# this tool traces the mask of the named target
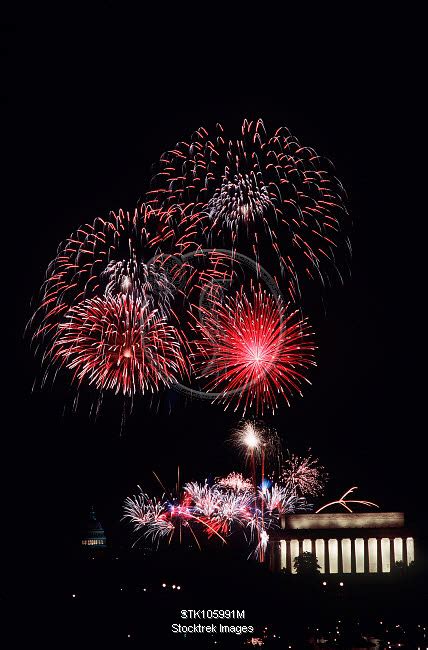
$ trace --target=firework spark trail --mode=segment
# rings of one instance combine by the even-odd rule
[[[195,511],[205,518],[212,518],[221,506],[222,495],[220,491],[208,485],[208,483],[200,484],[196,482],[191,482],[184,485],[184,491],[191,497]]]
[[[84,380],[102,390],[109,390],[131,396],[137,393],[154,392],[163,386],[170,386],[176,378],[186,372],[186,364],[177,330],[139,300],[134,300],[127,296],[122,296],[118,298],[94,299],[84,301],[67,312],[65,322],[60,324],[49,352],[52,362],[66,367],[74,372],[74,378],[79,384]]]
[[[327,508],[335,505],[339,505],[349,512],[352,512],[352,510],[349,506],[349,504],[356,504],[363,505],[369,507],[374,507],[379,508],[379,506],[373,502],[362,500],[351,500],[345,498],[352,493],[357,489],[357,486],[353,486],[348,490],[337,500],[328,503],[319,508],[315,513],[319,513]]]
[[[272,136],[267,134],[261,119],[254,121],[244,120],[239,139],[226,139],[223,128],[217,124],[217,137],[213,138],[203,127],[194,133],[190,142],[179,142],[174,149],[164,153],[160,160],[158,173],[153,177],[147,201],[156,208],[174,205],[192,206],[195,215],[193,227],[217,247],[219,242],[235,249],[241,249],[248,243],[253,257],[264,266],[269,259],[261,254],[266,242],[272,251],[282,273],[287,279],[291,299],[296,300],[300,293],[299,276],[311,278],[318,277],[324,282],[330,278],[330,269],[340,274],[337,259],[342,248],[350,252],[350,246],[346,231],[347,213],[343,186],[335,176],[331,162],[318,156],[313,149],[301,146],[298,140],[284,127],[277,129]]]
[[[210,392],[217,391],[215,399],[227,407],[235,401],[235,411],[242,405],[244,415],[248,408],[254,407],[256,414],[261,413],[268,409],[274,412],[278,408],[277,395],[281,395],[288,402],[293,392],[302,395],[301,386],[303,382],[310,383],[305,374],[309,367],[315,366],[314,355],[315,347],[312,340],[312,330],[306,319],[301,320],[297,311],[289,312],[286,305],[259,288],[248,296],[242,290],[222,303],[212,301],[209,308],[200,307],[204,318],[194,316],[194,328],[198,337],[194,342],[193,364],[201,379],[206,381],[205,389]]]
[[[262,562],[264,561],[265,553],[268,545],[269,539],[269,534],[265,529],[261,529],[259,537],[259,541],[254,551],[254,556]]]
[[[202,517],[205,522],[209,523],[213,530],[228,534],[233,525],[244,525],[248,520],[251,515],[251,509],[253,505],[254,497],[252,490],[240,491],[232,491],[225,489],[219,482],[210,487],[207,483],[201,484],[194,482],[184,485],[184,491],[191,497],[193,506],[193,511]]]
[[[237,492],[226,491],[221,496],[218,509],[212,516],[210,522],[214,529],[225,534],[229,534],[233,526],[244,526],[250,520],[253,506],[254,506],[254,492]]]
[[[138,485],[140,492],[132,497],[125,498],[124,507],[125,516],[128,517],[138,530],[149,523],[158,520],[164,511],[166,506],[166,502],[163,494],[159,500],[143,492]]]
[[[143,492],[138,485],[140,491],[137,495],[125,498],[124,507],[124,517],[130,520],[134,526],[136,532],[144,529],[144,536],[151,537],[153,541],[158,540],[163,537],[170,534],[173,527],[165,518],[165,513],[167,509],[167,503],[163,494],[159,500]]]
[[[232,437],[232,441],[244,454],[251,466],[253,487],[255,498],[255,504],[254,511],[249,523],[252,535],[256,530],[258,538],[258,557],[262,562],[264,558],[264,553],[261,534],[264,529],[269,526],[266,522],[266,514],[271,515],[273,509],[266,511],[266,506],[264,497],[266,488],[265,481],[265,464],[267,460],[273,460],[278,461],[281,457],[281,447],[279,437],[275,429],[268,428],[260,422],[253,419],[248,419],[242,421],[235,430]],[[259,492],[257,486],[257,464],[260,463],[262,492]]]
[[[264,503],[265,508],[270,515],[275,511],[281,514],[310,510],[313,507],[307,503],[305,498],[294,494],[290,492],[289,488],[274,483],[268,488],[259,488],[259,500]]]

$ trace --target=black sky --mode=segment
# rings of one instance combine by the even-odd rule
[[[424,499],[422,479],[424,466],[419,384],[420,356],[424,335],[416,266],[420,215],[409,206],[418,192],[413,175],[418,134],[413,59],[401,38],[397,43],[382,20],[360,16],[342,26],[308,34],[303,23],[283,30],[271,52],[269,33],[263,26],[263,39],[251,28],[230,26],[224,38],[213,19],[208,26],[174,25],[174,18],[119,18],[107,3],[95,16],[23,14],[8,24],[5,78],[7,157],[12,202],[5,217],[12,231],[4,241],[11,259],[4,271],[5,293],[15,304],[12,392],[4,413],[12,415],[6,435],[13,448],[7,495],[25,494],[34,537],[40,538],[46,525],[61,533],[60,546],[69,547],[88,506],[94,500],[109,531],[118,536],[121,500],[155,468],[171,483],[178,462],[186,478],[195,479],[235,468],[238,460],[225,441],[237,418],[199,401],[189,405],[175,399],[171,414],[138,403],[122,432],[120,400],[108,400],[98,421],[89,417],[86,405],[71,413],[70,387],[61,382],[48,389],[30,392],[39,369],[22,334],[46,266],[55,254],[57,245],[79,224],[120,208],[131,209],[147,188],[152,163],[168,148],[200,126],[221,124],[238,131],[243,117],[262,117],[268,126],[286,125],[303,142],[331,159],[350,196],[350,209],[354,222],[352,275],[343,288],[328,293],[326,314],[313,314],[319,328],[319,367],[313,375],[313,387],[270,422],[276,426],[288,447],[301,453],[310,446],[330,471],[329,497],[358,484],[361,497],[376,501],[385,509],[403,509],[420,524]]]

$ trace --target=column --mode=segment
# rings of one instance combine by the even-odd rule
[[[325,543],[323,539],[316,539],[315,542],[315,554],[317,558],[318,564],[320,565],[321,569],[321,573],[325,573]]]
[[[415,551],[414,538],[412,537],[407,537],[406,539],[407,553],[407,560],[409,564],[415,559]]]
[[[382,558],[382,573],[389,573],[391,569],[390,541],[390,538],[383,537],[381,538]]]
[[[376,538],[377,544],[377,572],[381,574],[383,570],[382,559],[381,542],[381,538]]]
[[[341,574],[343,573],[343,564],[342,545],[342,539],[338,539],[338,573]]]
[[[393,541],[394,549],[394,561],[397,562],[403,562],[403,542],[402,538],[398,537],[395,537]]]
[[[329,564],[330,569],[330,573],[338,573],[338,540],[335,538],[333,538],[328,540]]]
[[[279,552],[280,556],[280,570],[284,569],[288,569],[286,562],[286,541],[281,539],[280,544],[280,548]]]
[[[375,573],[379,571],[377,564],[378,560],[377,547],[377,539],[372,537],[368,538],[368,547],[369,555],[368,559],[369,563],[369,573]]]
[[[351,538],[345,538],[341,540],[342,552],[342,572],[347,574],[351,574]]]
[[[303,540],[303,552],[308,552],[312,553],[313,552],[313,548],[312,541],[311,539],[306,538],[304,539]]]
[[[364,540],[364,548],[363,546],[364,552],[364,574],[369,573],[369,564],[368,545],[368,538],[365,537]]]
[[[301,556],[303,552],[303,541],[304,540],[300,539],[298,541],[298,552],[299,556]]]
[[[351,538],[351,574],[357,573],[356,572],[356,564],[355,545],[355,538]]]
[[[355,565],[356,573],[363,574],[365,569],[364,562],[364,538],[359,537],[354,540],[355,558]]]
[[[299,556],[300,554],[300,549],[301,547],[300,540],[299,540],[295,538],[290,540],[291,558],[291,573],[295,574],[296,573],[296,569],[294,563],[295,558]]]

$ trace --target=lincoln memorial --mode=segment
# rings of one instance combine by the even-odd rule
[[[281,528],[270,536],[269,548],[269,558],[270,566],[273,571],[285,570],[295,574],[294,559],[305,552],[312,552],[316,557],[322,573],[329,574],[372,573],[388,573],[395,562],[403,562],[406,567],[414,560],[414,539],[404,525],[404,514],[397,512],[372,512],[368,513],[328,513],[284,515],[281,520]]]

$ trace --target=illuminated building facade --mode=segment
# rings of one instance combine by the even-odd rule
[[[414,539],[410,531],[405,528],[403,513],[393,512],[347,513],[328,513],[287,515],[282,518],[280,531],[271,536],[269,556],[270,566],[273,571],[285,570],[295,574],[294,559],[305,552],[311,552],[316,556],[322,574],[348,574],[389,573],[395,562],[401,562],[407,567],[415,558]]]
[[[81,546],[90,549],[88,550],[106,549],[107,545],[107,542],[104,530],[101,524],[97,519],[93,505],[90,510],[89,520],[81,538]]]

